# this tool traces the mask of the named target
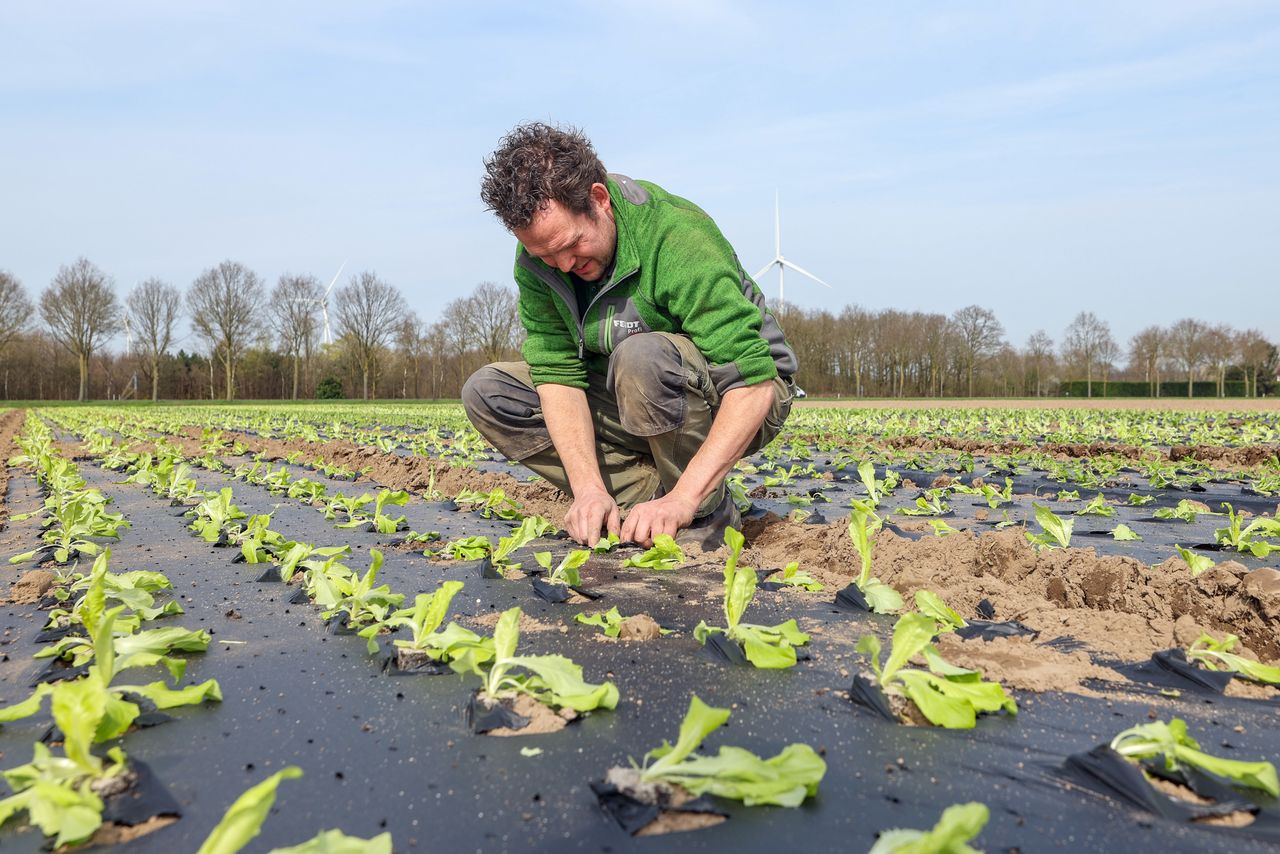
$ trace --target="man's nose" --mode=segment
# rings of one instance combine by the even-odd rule
[[[562,255],[557,257],[556,262],[557,260],[556,266],[563,272],[567,273],[571,272],[575,265],[575,258],[571,255]]]

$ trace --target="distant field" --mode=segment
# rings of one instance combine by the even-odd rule
[[[1280,411],[1280,398],[1157,398],[1008,398],[1000,399],[936,398],[914,399],[856,399],[810,398],[797,402],[797,406],[811,408],[920,409],[961,409],[984,408],[1025,409],[1057,409],[1064,408],[1087,409],[1206,411]]]

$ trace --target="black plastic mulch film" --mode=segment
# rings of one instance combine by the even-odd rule
[[[691,635],[699,620],[721,625],[719,565],[661,573],[622,568],[619,555],[595,556],[583,569],[583,587],[603,598],[579,605],[545,603],[527,581],[500,581],[486,561],[430,564],[418,553],[388,547],[398,538],[332,528],[317,511],[250,485],[198,470],[201,488],[233,485],[235,502],[248,513],[274,512],[272,528],[320,545],[353,544],[350,567],[368,567],[368,547],[382,547],[387,559],[379,578],[408,599],[450,577],[465,582],[449,618],[486,617],[518,604],[539,626],[520,635],[521,653],[563,653],[582,666],[588,681],[614,680],[623,697],[616,711],[589,714],[556,734],[524,738],[474,736],[466,718],[478,682],[429,665],[430,678],[398,678],[389,638],[379,655],[368,657],[362,637],[330,634],[313,605],[298,603],[294,587],[258,580],[266,567],[231,563],[232,549],[214,549],[189,533],[165,502],[86,461],[80,470],[134,524],[113,547],[113,569],[162,569],[187,612],[169,623],[213,632],[209,653],[190,657],[184,685],[217,677],[225,695],[223,703],[171,710],[173,721],[133,732],[120,742],[133,760],[144,762],[181,810],[181,820],[126,846],[140,852],[194,851],[238,794],[285,765],[298,764],[307,776],[281,784],[277,803],[250,852],[298,843],[331,826],[365,838],[389,829],[398,851],[621,851],[657,844],[682,850],[774,851],[799,839],[809,851],[858,851],[870,848],[879,829],[932,826],[946,806],[974,799],[987,804],[992,817],[976,844],[987,851],[1071,850],[1264,851],[1275,842],[1274,804],[1264,803],[1250,828],[1209,827],[1148,794],[1127,792],[1080,761],[1122,729],[1151,718],[1183,717],[1206,750],[1239,759],[1275,758],[1280,738],[1276,704],[1187,690],[1169,697],[1148,670],[1135,669],[1122,691],[1106,685],[1106,697],[1018,693],[1019,716],[985,716],[967,733],[903,726],[849,699],[870,672],[852,646],[867,631],[887,637],[894,619],[837,607],[830,588],[819,602],[761,589],[746,619],[767,625],[793,617],[813,636],[807,660],[784,672],[720,664]],[[733,711],[729,723],[706,740],[704,752],[730,743],[770,757],[791,741],[811,744],[829,764],[818,795],[798,808],[746,807],[733,801],[698,799],[731,817],[713,828],[650,840],[631,836],[602,783],[606,772],[675,737],[692,693]],[[24,698],[45,663],[31,659],[45,616],[32,605],[3,608],[7,661],[0,662],[0,700]],[[597,628],[573,624],[572,615],[616,606],[626,615],[645,612],[677,634],[644,644],[605,641]],[[414,530],[439,530],[446,540],[469,534],[504,535],[510,525],[420,501],[403,507]],[[6,766],[23,762],[49,725],[48,713],[0,728]],[[1112,491],[1155,493],[1158,504],[1124,508],[1097,527],[1150,525],[1152,507],[1176,505],[1176,494],[1139,488]],[[1153,562],[1168,555],[1168,547],[1098,538],[1089,545]],[[829,518],[860,489],[845,479],[819,484],[800,479],[793,488],[821,487],[830,499]],[[1270,509],[1266,499],[1212,486],[1197,499]],[[40,835],[8,826],[0,835],[4,851],[38,851]],[[14,477],[9,496],[16,513],[33,508],[39,497],[29,477]],[[1064,485],[1031,475],[1015,477],[1015,492],[1053,493]],[[1202,519],[1186,542],[1209,542],[1214,522]],[[33,543],[39,531],[19,521],[5,533]],[[792,509],[781,499],[756,502],[782,516]],[[956,495],[952,508],[970,519],[974,507]],[[917,493],[900,488],[891,505],[909,504]]]

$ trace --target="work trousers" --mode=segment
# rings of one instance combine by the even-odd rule
[[[629,336],[610,355],[607,376],[589,373],[586,394],[595,434],[597,460],[605,486],[623,510],[673,489],[687,466],[706,440],[721,401],[711,378],[705,357],[688,337],[655,331]],[[462,402],[473,425],[498,451],[545,478],[567,494],[572,494],[565,470],[546,427],[542,406],[525,362],[501,362],[485,366],[471,376],[462,389]],[[791,410],[794,385],[789,379],[773,379],[774,400],[763,423],[745,452],[748,456],[768,444],[779,432]],[[711,513],[724,498],[725,486],[722,482],[701,504],[694,518]]]

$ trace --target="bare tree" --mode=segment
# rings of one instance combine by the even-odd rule
[[[975,305],[971,305],[957,311],[952,317],[952,324],[957,334],[958,353],[962,367],[967,375],[967,395],[972,398],[974,391],[974,378],[975,368],[978,363],[999,351],[1003,343],[1004,329],[992,310]]]
[[[1026,354],[1028,363],[1032,370],[1034,377],[1034,392],[1036,397],[1041,397],[1043,393],[1043,374],[1045,369],[1051,362],[1054,350],[1053,341],[1042,328],[1033,333],[1028,339],[1026,347]]]
[[[154,403],[158,400],[159,374],[160,360],[172,343],[174,329],[181,310],[181,293],[177,287],[156,278],[150,278],[136,286],[127,297],[127,306],[131,322],[136,328],[139,346],[148,362],[151,376],[151,398]]]
[[[53,338],[78,359],[80,380],[78,400],[82,402],[88,399],[89,367],[90,357],[103,338],[116,332],[120,315],[119,306],[110,278],[91,262],[83,257],[69,265],[62,266],[40,298],[40,310]]]
[[[1100,340],[1097,354],[1099,367],[1102,373],[1103,388],[1102,396],[1107,397],[1107,387],[1110,374],[1114,367],[1115,361],[1119,358],[1121,351],[1109,332]]]
[[[1175,359],[1187,374],[1187,395],[1190,399],[1193,395],[1193,384],[1196,370],[1206,359],[1206,340],[1210,329],[1205,323],[1193,318],[1185,318],[1176,322],[1169,328],[1167,338],[1169,354]]]
[[[1229,327],[1224,324],[1217,324],[1209,329],[1205,344],[1206,361],[1212,369],[1217,397],[1225,397],[1225,379],[1228,368],[1238,352],[1236,333]]]
[[[349,283],[336,292],[335,303],[338,332],[351,350],[361,370],[363,399],[368,401],[370,372],[374,369],[379,351],[388,345],[394,335],[399,322],[407,310],[403,297],[395,287],[377,278],[376,274],[366,271],[353,277]]]
[[[210,372],[214,356],[223,363],[226,386],[226,400],[232,400],[235,389],[235,368],[242,351],[251,340],[258,325],[258,312],[262,283],[256,274],[240,263],[226,260],[197,276],[188,294],[188,305],[193,325],[198,333],[210,346]]]
[[[280,348],[292,360],[292,399],[298,400],[301,361],[304,350],[308,351],[319,329],[319,315],[323,293],[321,283],[313,276],[283,274],[271,294],[271,328],[279,336],[278,341]]]
[[[1129,350],[1131,364],[1142,369],[1144,382],[1148,383],[1153,397],[1160,397],[1160,359],[1164,355],[1165,341],[1165,332],[1158,326],[1153,325],[1145,328],[1131,337]]]
[[[411,366],[413,375],[412,398],[417,399],[421,397],[420,388],[421,361],[427,346],[428,327],[414,312],[410,312],[399,324],[396,331],[396,343],[407,362],[404,396],[408,397],[407,380],[407,371]]]
[[[1068,361],[1084,367],[1086,375],[1087,398],[1092,396],[1093,370],[1099,359],[1100,351],[1104,346],[1104,342],[1112,340],[1109,325],[1091,312],[1080,312],[1064,332],[1063,355]]]
[[[8,399],[8,380],[9,362],[4,358],[7,347],[12,339],[27,328],[33,311],[33,307],[20,281],[8,271],[0,270],[0,363],[5,364],[4,395]]]
[[[1277,349],[1259,330],[1250,329],[1240,334],[1238,341],[1239,355],[1245,381],[1245,396],[1258,397],[1258,374],[1269,370],[1274,377],[1277,359]]]

